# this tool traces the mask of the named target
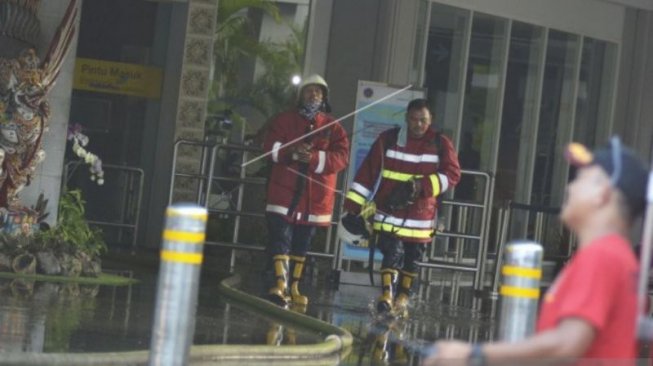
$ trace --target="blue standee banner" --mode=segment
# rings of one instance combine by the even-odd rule
[[[407,90],[355,114],[353,125],[347,187],[348,188],[353,180],[357,171],[378,135],[388,129],[405,124],[405,108],[412,99],[424,97],[424,90]],[[356,104],[357,111],[403,88],[401,87],[393,87],[382,83],[367,81],[359,81],[358,86]],[[343,259],[367,261],[369,254],[366,242],[359,246],[343,242]],[[381,261],[381,254],[377,251],[375,255],[375,261]]]

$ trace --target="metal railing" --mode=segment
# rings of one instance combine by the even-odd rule
[[[239,242],[240,222],[241,217],[265,218],[263,210],[250,211],[244,210],[243,204],[244,188],[246,184],[263,186],[267,183],[267,178],[248,177],[245,169],[241,169],[237,176],[216,174],[216,166],[220,150],[226,150],[240,154],[240,163],[248,162],[250,154],[261,153],[261,148],[247,145],[185,140],[179,140],[175,143],[169,199],[169,204],[173,203],[175,189],[178,178],[182,177],[197,181],[194,194],[195,203],[207,208],[209,213],[234,215],[234,223],[230,242],[212,240],[207,236],[206,245],[230,249],[230,270],[233,271],[235,264],[235,253],[240,250],[251,251],[265,251],[265,244],[248,244]],[[481,215],[478,234],[452,231],[437,232],[437,237],[454,239],[459,247],[458,240],[473,240],[478,242],[478,248],[473,265],[462,262],[462,253],[458,247],[455,261],[438,260],[433,255],[419,265],[427,270],[442,269],[474,273],[474,288],[479,290],[483,282],[488,241],[487,237],[494,180],[492,176],[485,172],[462,170],[461,174],[468,179],[483,179],[483,190],[480,202],[468,202],[449,200],[442,200],[443,207],[461,207],[459,224],[465,220],[468,210],[473,209],[481,210]],[[343,255],[342,244],[333,233],[338,224],[335,220],[327,227],[324,247],[324,251],[309,251],[309,256],[331,259],[333,269],[338,270],[342,269]],[[211,207],[210,199],[215,182],[229,182],[237,185],[229,193],[237,192],[235,207],[225,208]],[[201,162],[195,172],[177,172],[180,147],[185,145],[201,149]],[[336,207],[341,207],[344,198],[340,195]]]
[[[436,233],[434,240],[431,244],[434,245],[437,238],[447,238],[454,239],[455,250],[453,252],[455,259],[452,261],[442,260],[437,258],[433,251],[427,256],[427,261],[419,263],[421,268],[429,269],[427,278],[431,278],[431,269],[440,269],[451,270],[461,272],[474,272],[473,288],[477,290],[481,289],[483,283],[485,268],[488,243],[488,227],[490,220],[494,180],[492,176],[485,172],[466,170],[461,170],[461,179],[465,179],[466,175],[470,179],[476,177],[484,180],[482,198],[479,202],[471,202],[448,200],[443,200],[442,205],[439,210],[459,208],[457,218],[457,231],[442,231]],[[463,250],[461,240],[472,240],[478,243],[476,254],[473,264],[465,264]],[[476,209],[481,211],[481,216],[477,234],[469,234],[458,230],[463,230],[470,225],[468,215],[471,209]]]
[[[236,259],[236,251],[264,251],[266,247],[264,242],[260,245],[256,244],[248,244],[239,242],[239,236],[242,217],[265,218],[264,210],[250,211],[244,210],[243,201],[245,193],[244,186],[248,184],[252,185],[265,186],[267,179],[259,177],[248,177],[246,169],[241,168],[238,176],[228,175],[216,175],[216,167],[220,151],[224,150],[241,155],[239,166],[248,161],[250,154],[256,154],[262,152],[259,147],[241,144],[233,144],[218,142],[206,142],[187,140],[178,140],[174,146],[171,182],[169,197],[169,205],[173,202],[176,181],[178,177],[183,177],[198,181],[197,190],[195,194],[195,202],[207,209],[209,213],[222,214],[234,216],[234,223],[232,231],[232,242],[211,240],[207,235],[206,245],[230,249],[230,272],[234,270]],[[210,198],[215,182],[229,182],[237,185],[227,193],[237,192],[235,207],[225,208],[211,207]],[[191,146],[201,149],[201,160],[198,172],[190,173],[183,173],[177,172],[179,150],[182,145]],[[308,251],[308,256],[323,258],[328,258],[334,261],[336,256],[331,251],[332,226],[337,225],[335,221],[327,228],[324,252],[314,251]]]
[[[132,230],[131,247],[133,251],[136,247],[139,228],[140,212],[143,195],[144,181],[144,173],[143,169],[128,166],[108,164],[101,164],[105,173],[105,181],[107,181],[107,177],[111,175],[110,171],[116,171],[119,173],[125,174],[123,187],[123,204],[120,210],[120,214],[119,221],[95,220],[87,220],[87,223],[102,227],[110,227],[119,229],[119,236],[122,237],[122,229]],[[72,161],[64,164],[64,179],[67,179],[77,167],[83,164],[81,161]],[[126,220],[132,215],[133,220]]]
[[[454,239],[456,248],[454,261],[439,260],[434,253],[427,255],[427,260],[419,263],[420,268],[428,270],[426,277],[430,279],[432,275],[431,270],[440,269],[474,273],[474,280],[473,284],[475,289],[480,289],[483,282],[485,267],[485,256],[487,252],[488,241],[487,228],[489,224],[494,180],[492,176],[485,172],[466,170],[461,170],[462,179],[474,179],[479,178],[483,180],[483,190],[480,202],[470,202],[450,200],[442,200],[439,211],[447,210],[454,207],[460,208],[457,227],[463,229],[467,224],[467,216],[470,209],[481,210],[481,218],[477,235],[459,231],[449,231],[437,232],[431,244],[432,249],[437,238],[447,238]],[[479,245],[473,265],[463,263],[463,255],[459,240],[475,240]],[[352,260],[344,257],[343,248],[345,244],[338,240],[336,264],[335,271],[343,270],[343,260]]]
[[[546,224],[547,216],[555,219],[559,224],[558,215],[561,208],[526,204],[508,201],[498,210],[497,231],[497,248],[495,254],[495,264],[490,297],[494,299],[498,298],[498,289],[500,276],[500,272],[505,248],[505,243],[515,239],[525,239],[532,240],[539,243],[543,243],[545,249],[544,256],[545,261],[550,261],[563,262],[569,259],[574,251],[576,239],[574,235],[562,226],[554,227],[561,235],[558,237],[568,242],[563,252],[559,251],[555,254],[550,253],[550,246],[546,245],[548,239],[546,230],[552,226]],[[515,212],[522,212],[519,216],[521,223],[514,228]]]

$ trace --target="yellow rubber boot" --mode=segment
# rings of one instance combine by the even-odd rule
[[[385,268],[381,270],[382,288],[382,292],[381,296],[377,299],[376,306],[378,313],[391,313],[393,309],[393,302],[394,286],[397,279],[398,271],[394,269],[390,268]]]
[[[407,272],[402,270],[400,271],[396,297],[394,301],[394,307],[395,315],[401,317],[408,317],[408,312],[407,310],[413,282],[417,275],[417,273]]]
[[[295,329],[291,327],[286,330],[286,340],[287,340],[286,344],[291,345],[296,345],[297,343],[297,338],[296,331]]]
[[[402,364],[407,364],[409,360],[405,348],[402,344],[396,344],[394,350],[392,359],[393,363]]]
[[[299,283],[302,277],[306,258],[298,256],[290,256],[291,265],[292,271],[291,283],[290,288],[291,300],[293,304],[305,306],[308,304],[308,298],[300,294],[299,289]]]
[[[291,302],[289,305],[289,310],[298,313],[305,314],[307,310],[307,305],[303,304],[299,304],[291,301]]]
[[[266,344],[271,345],[278,346],[282,344],[283,336],[283,325],[276,323],[271,323],[266,336]]]
[[[387,350],[388,344],[388,331],[378,335],[375,339],[373,344],[372,355],[372,361],[377,362],[387,362],[389,359],[389,354]]]
[[[288,273],[289,257],[286,255],[276,255],[273,257],[276,285],[269,290],[268,296],[271,301],[283,306],[287,305],[289,300],[288,293]]]

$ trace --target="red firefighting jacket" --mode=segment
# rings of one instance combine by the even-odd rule
[[[378,188],[373,198],[377,208],[373,222],[373,228],[377,231],[391,232],[404,241],[425,243],[431,242],[434,233],[437,204],[437,197],[448,189],[453,187],[460,181],[460,167],[457,154],[450,139],[430,129],[419,139],[408,137],[404,147],[397,145],[398,128],[394,128],[383,132],[375,141],[359,169],[347,195],[344,207],[347,212],[359,213],[363,204],[371,198],[377,184]],[[422,189],[414,203],[404,209],[392,211],[388,208],[386,202],[397,185],[411,179],[420,179]]]
[[[270,157],[273,163],[268,183],[266,212],[281,214],[289,223],[324,226],[330,225],[333,208],[337,173],[347,166],[349,157],[349,143],[346,132],[339,123],[335,123],[304,139],[298,140],[296,144],[304,142],[312,144],[312,156],[308,164],[292,160],[292,145],[283,146],[287,143],[299,138],[308,132],[319,129],[335,120],[332,116],[319,112],[312,123],[295,111],[287,111],[276,116],[270,123],[264,142],[264,151],[271,151]]]

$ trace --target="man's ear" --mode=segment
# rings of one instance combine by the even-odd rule
[[[601,207],[609,203],[614,197],[615,192],[609,182],[602,182],[595,186],[596,191],[595,198],[595,202],[597,205],[597,207]]]

